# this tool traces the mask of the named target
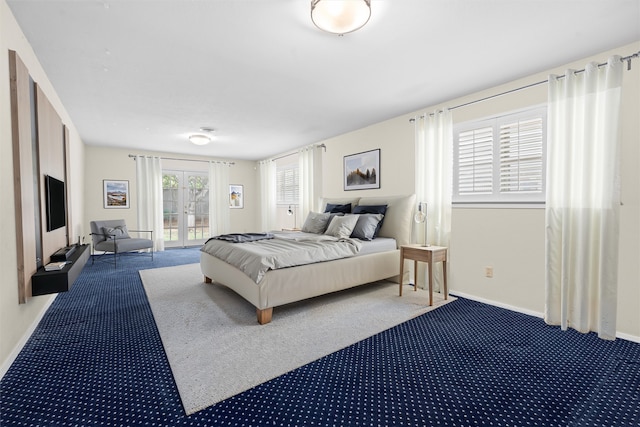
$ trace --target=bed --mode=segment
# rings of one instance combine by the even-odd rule
[[[394,239],[395,243],[384,250],[360,253],[343,258],[283,268],[267,269],[260,277],[259,282],[239,268],[207,252],[205,244],[201,250],[200,265],[206,283],[214,283],[226,286],[233,290],[256,307],[257,320],[261,325],[271,322],[274,307],[385,279],[399,282],[399,246],[411,243],[415,195],[409,196],[373,197],[326,199],[322,202],[323,212],[327,206],[343,206],[350,203],[352,208],[366,211],[368,207],[387,206],[383,221],[377,233],[378,238]],[[244,245],[244,243],[226,243],[230,245]]]

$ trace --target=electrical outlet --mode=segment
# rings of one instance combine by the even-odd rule
[[[485,268],[485,277],[489,278],[493,278],[493,268],[492,266],[488,266],[486,267]]]

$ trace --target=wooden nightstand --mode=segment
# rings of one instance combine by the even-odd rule
[[[442,262],[443,268],[443,281],[444,299],[448,299],[446,267],[447,253],[448,247],[432,246],[410,245],[402,245],[400,248],[400,266],[399,295],[402,296],[402,291],[403,285],[402,280],[404,269],[404,263],[405,259],[414,260],[414,291],[417,291],[417,266],[419,261],[426,262],[428,266],[429,306],[433,305],[433,263],[438,262]]]

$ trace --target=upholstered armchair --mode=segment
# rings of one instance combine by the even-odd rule
[[[92,264],[97,259],[101,259],[106,255],[113,255],[113,263],[117,268],[117,262],[118,256],[124,253],[144,251],[145,255],[149,253],[153,260],[153,231],[135,230],[128,230],[124,220],[119,219],[117,220],[90,221],[90,226],[92,242]],[[149,238],[130,237],[129,233],[149,233],[144,235],[149,236]],[[96,251],[103,252],[96,256]]]

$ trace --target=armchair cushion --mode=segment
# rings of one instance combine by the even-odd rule
[[[103,241],[108,240],[113,240],[109,238],[109,234],[105,234],[103,228],[107,228],[126,227],[126,222],[122,219],[115,220],[106,220],[90,221],[90,229],[92,241],[94,246]]]
[[[125,252],[145,249],[149,249],[153,247],[153,243],[151,239],[134,238],[120,239],[116,238],[100,242],[94,246],[95,250],[121,253]]]
[[[122,226],[108,227],[102,227],[103,233],[106,236],[113,236],[117,239],[126,239],[130,238],[126,225],[120,225]]]

